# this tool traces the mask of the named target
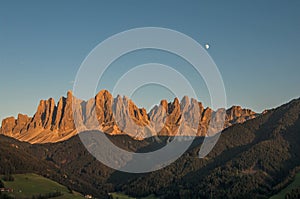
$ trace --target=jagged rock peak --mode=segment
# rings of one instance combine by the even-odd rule
[[[72,98],[73,96],[73,92],[70,90],[68,90],[67,93],[67,98]]]
[[[188,96],[184,96],[181,101],[181,105],[182,103],[186,104],[189,103],[189,97]]]
[[[0,133],[24,141],[32,143],[42,143],[63,141],[77,134],[77,130],[81,131],[94,129],[95,128],[109,134],[115,135],[120,134],[127,134],[137,139],[141,139],[155,135],[164,135],[171,136],[176,135],[178,131],[180,135],[189,135],[188,132],[193,132],[200,136],[206,136],[209,129],[209,125],[211,121],[217,122],[222,119],[222,114],[226,115],[224,128],[232,125],[236,123],[242,123],[249,119],[255,118],[258,114],[248,109],[243,109],[239,106],[234,106],[225,111],[225,109],[214,111],[208,107],[204,108],[202,104],[195,99],[184,96],[180,102],[177,97],[171,103],[166,100],[161,100],[160,104],[153,107],[148,113],[144,108],[137,107],[132,100],[125,96],[117,95],[114,99],[110,92],[106,90],[100,90],[95,97],[87,101],[83,101],[74,97],[72,91],[68,91],[66,97],[61,97],[56,105],[53,97],[46,100],[41,100],[33,117],[31,118],[25,115],[19,114],[17,118],[11,117],[4,119],[1,126]],[[198,121],[195,125],[188,125],[189,122]],[[74,117],[77,123],[75,127]]]
[[[96,97],[113,98],[112,97],[111,93],[107,90],[102,90],[96,94]]]
[[[167,112],[168,107],[168,103],[167,100],[163,99],[164,100],[161,100],[160,104]]]

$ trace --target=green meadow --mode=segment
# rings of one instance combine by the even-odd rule
[[[51,180],[35,174],[15,174],[17,175],[13,175],[14,179],[14,181],[3,181],[5,187],[7,188],[11,188],[15,191],[9,195],[16,197],[17,198],[31,198],[32,196],[43,195],[51,193],[58,192],[62,193],[62,195],[54,198],[59,199],[68,199],[72,198],[77,199],[83,199],[84,197],[80,194],[73,191],[68,190],[68,188],[58,183]]]

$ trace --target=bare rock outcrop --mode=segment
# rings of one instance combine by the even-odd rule
[[[173,102],[169,102],[162,100],[159,105],[154,106],[148,113],[144,108],[139,108],[129,98],[118,96],[115,98],[106,90],[102,90],[93,98],[87,101],[80,100],[73,96],[71,91],[67,92],[67,97],[61,97],[57,103],[51,98],[47,100],[41,100],[39,104],[36,112],[32,118],[25,115],[19,114],[17,118],[11,117],[4,119],[1,126],[0,133],[24,141],[32,143],[40,143],[57,142],[65,140],[75,135],[79,132],[87,130],[99,130],[110,135],[127,134],[136,139],[143,139],[149,137],[158,135],[163,136],[204,136],[211,135],[237,123],[242,123],[257,116],[256,113],[248,109],[243,109],[239,106],[234,106],[227,110],[223,109],[219,109],[215,111],[209,108],[204,108],[202,104],[196,100],[184,97],[180,100],[176,97]]]

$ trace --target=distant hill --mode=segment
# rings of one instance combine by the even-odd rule
[[[199,159],[198,154],[203,138],[197,136],[191,147],[177,161],[162,169],[154,172],[142,174],[129,174],[111,169],[102,164],[89,154],[82,144],[78,136],[62,142],[45,144],[37,144],[33,145],[3,136],[0,137],[0,172],[23,173],[30,171],[47,177],[84,194],[91,194],[100,198],[110,198],[108,193],[121,192],[133,197],[144,197],[152,194],[162,198],[267,198],[277,193],[285,187],[293,180],[293,176],[299,171],[300,161],[300,100],[297,99],[241,124],[235,124],[223,131],[217,144],[207,157]],[[158,136],[159,141],[151,137],[141,140],[136,140],[126,135],[107,136],[117,145],[131,151],[149,151],[164,146],[167,142],[169,136]]]

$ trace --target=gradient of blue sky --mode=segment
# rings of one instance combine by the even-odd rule
[[[299,96],[300,75],[300,0],[286,1],[282,0],[254,1],[162,1],[158,0],[146,1],[133,0],[123,1],[27,1],[0,0],[0,100],[0,119],[20,112],[32,115],[35,111],[40,99],[46,99],[50,97],[57,99],[73,87],[71,83],[74,79],[79,66],[86,56],[97,44],[113,34],[132,28],[148,26],[155,26],[168,28],[183,32],[202,44],[210,43],[211,47],[208,52],[217,64],[222,75],[226,88],[228,105],[236,104],[251,108],[258,112],[266,108],[274,107]],[[136,97],[139,105],[143,105],[141,93],[137,93]],[[149,57],[143,56],[138,62],[149,61]],[[199,85],[199,93],[206,88]],[[165,91],[165,96],[170,98],[171,94]],[[203,97],[202,101],[207,102],[207,97]],[[147,87],[143,91],[151,91]]]

